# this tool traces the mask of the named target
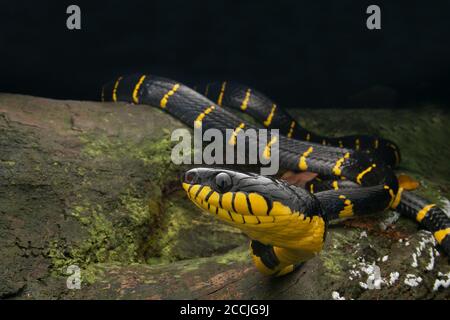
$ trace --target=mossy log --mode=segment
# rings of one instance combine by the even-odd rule
[[[415,298],[449,298],[449,290],[442,287],[433,289],[438,280],[445,280],[450,270],[446,257],[437,255],[429,241],[430,235],[419,230],[414,223],[401,218],[395,223],[390,222],[393,213],[384,213],[371,217],[346,221],[331,226],[324,251],[294,274],[279,278],[266,278],[256,272],[247,253],[248,239],[238,231],[203,214],[188,201],[180,189],[179,175],[187,167],[172,165],[170,132],[184,125],[156,108],[119,103],[61,101],[18,95],[0,94],[0,298],[31,299],[37,298],[54,299],[87,298],[126,299],[220,299],[330,299],[337,294],[348,299]],[[444,205],[450,193],[449,151],[447,147],[449,132],[448,115],[436,108],[426,108],[413,111],[370,110],[302,110],[300,121],[312,130],[330,134],[359,133],[381,134],[396,141],[403,150],[404,164],[401,170],[418,178],[422,182],[421,192]],[[77,265],[81,271],[81,289],[67,289],[67,267]],[[368,267],[374,264],[381,270],[381,286],[379,290],[367,289]],[[408,280],[414,274],[417,285]]]

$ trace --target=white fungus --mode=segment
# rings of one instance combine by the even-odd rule
[[[334,291],[333,290],[332,295],[333,300],[345,300],[345,297],[341,297],[339,293],[340,292]]]
[[[404,282],[407,285],[411,287],[416,287],[422,282],[422,278],[417,276],[413,274],[407,274],[405,279]]]
[[[431,245],[433,248],[436,244],[436,241],[434,237],[430,232],[426,231],[422,231],[423,235],[424,235],[419,242],[419,244],[415,249],[415,253],[412,254],[413,261],[410,266],[417,268],[418,266],[418,258],[422,256],[422,252],[426,249],[427,245]],[[434,255],[431,262],[427,265],[427,270],[432,270],[434,266]],[[429,251],[431,257],[431,251]]]
[[[359,282],[359,285],[364,289],[368,289],[368,285],[367,284],[363,282]]]
[[[412,267],[417,268],[418,266],[417,256],[416,253],[413,253],[412,258],[413,256],[413,262],[411,264]]]
[[[426,268],[426,270],[430,271],[433,270],[435,262],[435,258],[434,253],[435,249],[430,247],[429,249],[430,261],[427,265]]]
[[[362,271],[368,275],[367,279],[365,283],[363,282],[359,282],[360,286],[365,289],[381,289],[381,284],[385,282],[382,278],[380,272],[380,268],[374,263],[372,264],[361,264],[361,271]]]
[[[438,274],[439,277],[446,277],[446,279],[436,279],[433,287],[433,291],[437,291],[440,287],[447,288],[449,288],[450,286],[450,273],[449,271],[446,275],[440,272]]]
[[[389,281],[389,285],[391,285],[395,284],[395,283],[399,278],[399,272],[391,272],[390,275]]]

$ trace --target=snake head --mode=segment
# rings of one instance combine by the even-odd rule
[[[188,171],[184,174],[182,185],[190,200],[200,208],[224,222],[240,229],[251,238],[264,244],[294,249],[299,249],[317,252],[321,250],[325,231],[325,223],[317,199],[305,190],[290,186],[283,182],[272,178],[254,174],[222,169],[202,168],[196,168]]]

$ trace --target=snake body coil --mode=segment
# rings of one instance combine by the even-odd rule
[[[318,143],[318,144],[334,146],[359,150],[371,153],[382,160],[389,166],[394,167],[400,163],[401,159],[398,146],[393,142],[389,140],[374,136],[362,135],[354,135],[339,137],[327,137],[308,130],[302,126],[284,110],[264,94],[256,90],[234,82],[214,82],[195,89],[220,105],[247,113],[268,128],[275,128],[279,129],[281,134],[294,139]]]
[[[309,141],[294,140],[294,133],[289,129],[286,136],[279,135],[280,167],[294,171],[308,171],[317,173],[321,177],[307,184],[308,191],[271,178],[248,173],[208,168],[199,168],[188,171],[185,176],[183,186],[189,197],[195,204],[226,222],[241,229],[252,239],[251,248],[253,259],[258,269],[265,274],[281,275],[291,271],[300,263],[318,253],[322,248],[328,220],[362,214],[377,212],[392,208],[417,221],[433,234],[446,253],[450,254],[450,220],[442,210],[416,195],[400,188],[396,177],[391,167],[399,161],[398,148],[390,141],[374,137],[368,137],[373,148],[363,142],[367,138],[361,138],[358,150],[333,145],[335,140],[329,138],[322,144],[313,142],[311,132]],[[119,78],[103,87],[102,101],[124,101],[160,107],[191,127],[201,124],[203,129],[217,128],[223,132],[227,129],[259,129],[260,127],[247,123],[221,106],[233,100],[234,105],[245,105],[245,109],[268,113],[259,119],[270,119],[276,125],[275,110],[266,108],[247,94],[252,89],[230,91],[222,84],[215,103],[203,95],[175,81],[154,76],[132,75]],[[300,131],[302,136],[307,131]]]

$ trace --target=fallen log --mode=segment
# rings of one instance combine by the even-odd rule
[[[300,299],[378,299],[389,298],[412,299],[449,298],[449,291],[442,286],[450,271],[446,257],[438,256],[426,232],[418,230],[414,223],[401,218],[394,224],[381,223],[392,216],[392,212],[333,225],[328,235],[325,249],[296,273],[280,278],[266,278],[255,271],[247,252],[248,240],[243,234],[203,214],[188,201],[180,189],[178,176],[186,167],[172,165],[170,132],[184,125],[156,108],[119,103],[61,101],[18,95],[0,94],[0,298],[31,299],[37,298],[58,299]],[[438,201],[450,195],[447,140],[448,134],[448,116],[433,108],[414,111],[393,111],[380,109],[373,111],[302,110],[302,120],[314,130],[323,129],[336,134],[347,133],[344,128],[388,136],[400,144],[405,158],[404,170],[421,180],[424,194]],[[79,289],[70,285],[75,274],[70,266],[78,267],[81,282]],[[433,123],[433,130],[424,124]],[[434,170],[429,172],[431,162]]]

